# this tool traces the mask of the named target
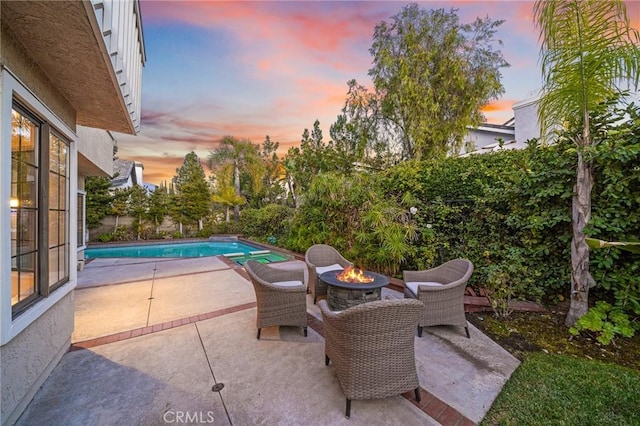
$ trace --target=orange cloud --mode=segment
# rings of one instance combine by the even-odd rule
[[[500,111],[512,111],[512,105],[518,101],[511,99],[504,99],[500,100],[493,101],[482,108],[482,113],[490,113]]]

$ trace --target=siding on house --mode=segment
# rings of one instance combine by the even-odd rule
[[[514,116],[516,124],[515,131],[515,139],[520,143],[524,144],[527,140],[540,137],[540,127],[538,117],[537,105],[540,98],[539,94],[517,102],[513,106]]]

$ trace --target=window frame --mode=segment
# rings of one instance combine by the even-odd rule
[[[82,214],[81,221],[79,216],[76,217],[76,224],[77,228],[76,233],[76,239],[77,251],[85,250],[87,246],[86,223],[86,191],[82,190],[76,190],[77,205],[77,209],[76,215]],[[80,239],[77,238],[81,235]],[[82,232],[80,235],[80,231]]]
[[[35,155],[36,181],[37,189],[35,209],[36,225],[34,270],[34,293],[12,305],[12,318],[19,316],[39,299],[45,297],[69,281],[70,271],[70,237],[69,233],[70,205],[70,148],[71,142],[65,138],[63,134],[18,99],[13,98],[11,109],[35,124],[37,129]],[[52,153],[51,148],[54,138],[65,147],[64,170],[60,171],[59,163],[56,172],[51,170]],[[62,266],[62,276],[58,276],[52,281],[50,260],[53,249],[57,252],[58,256],[62,255],[62,260],[58,258],[58,264]],[[52,212],[65,217],[57,223],[58,235],[52,236]],[[62,177],[62,187],[58,184],[56,200],[51,197],[52,174],[59,182]],[[63,205],[52,209],[52,203],[59,201],[60,197],[64,193]],[[56,242],[52,247],[52,237]],[[20,239],[15,242],[20,245]],[[56,270],[61,271],[59,266]]]
[[[76,241],[74,237],[76,232],[76,197],[72,195],[77,188],[77,135],[62,119],[41,100],[6,67],[1,67],[0,72],[0,138],[3,142],[0,146],[0,162],[8,166],[0,168],[0,198],[5,208],[0,209],[0,346],[9,342],[42,316],[52,307],[67,297],[77,284],[77,268],[71,266],[77,263]],[[57,288],[49,292],[48,297],[39,297],[26,309],[17,316],[13,316],[11,278],[11,225],[9,208],[11,193],[11,144],[7,142],[11,140],[11,126],[13,104],[14,100],[43,122],[49,123],[68,144],[69,166],[69,214],[67,231],[69,236],[69,264],[68,279]]]
[[[41,175],[42,144],[43,124],[41,120],[27,109],[15,101],[12,104],[12,115],[14,110],[23,117],[35,124],[37,135],[35,135],[34,150],[35,154],[32,160],[33,164],[24,164],[23,166],[31,166],[35,171],[36,193],[34,199],[36,207],[26,208],[19,206],[15,207],[16,221],[16,227],[20,226],[21,219],[28,212],[35,213],[33,216],[35,220],[34,233],[34,247],[25,254],[17,254],[15,261],[20,264],[29,257],[33,255],[32,263],[34,263],[33,270],[34,292],[15,304],[12,303],[12,316],[18,315],[41,297],[39,286],[41,269],[42,267],[39,261],[41,246],[40,241],[41,237],[40,232],[40,214],[42,199],[42,193],[40,181]],[[15,241],[16,246],[20,246],[22,241],[18,235]],[[20,267],[17,271],[18,275],[21,276],[22,269]],[[13,252],[11,253],[12,265],[14,260]],[[11,185],[14,184],[12,176]],[[11,158],[11,164],[13,163],[13,158]],[[14,214],[13,207],[11,213]],[[18,230],[17,234],[22,234]],[[13,173],[13,164],[11,168]],[[13,285],[13,276],[11,281]]]

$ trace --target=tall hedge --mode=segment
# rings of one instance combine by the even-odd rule
[[[508,150],[463,158],[449,158],[439,161],[405,162],[383,172],[362,172],[350,177],[333,174],[319,175],[310,190],[303,195],[303,204],[296,212],[283,245],[303,253],[312,244],[320,242],[333,245],[360,265],[399,276],[402,269],[419,269],[430,268],[456,257],[470,258],[476,268],[469,285],[502,292],[503,298],[556,299],[567,297],[570,290],[571,199],[575,180],[576,153],[572,139],[575,135],[567,131],[554,146],[541,146],[532,140],[524,150]],[[609,241],[640,241],[640,115],[636,107],[632,106],[626,110],[594,118],[594,133],[600,142],[588,157],[593,162],[594,180],[592,219],[586,232],[589,236]],[[591,272],[597,283],[592,300],[606,300],[640,316],[640,255],[612,249],[591,251]],[[418,208],[415,214],[409,213],[411,207]]]

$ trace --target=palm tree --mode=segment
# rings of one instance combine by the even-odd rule
[[[208,160],[208,167],[215,172],[220,172],[220,177],[228,174],[225,169],[231,168],[233,179],[233,186],[238,203],[234,204],[234,220],[238,221],[240,216],[239,211],[240,206],[239,201],[243,199],[241,192],[241,182],[240,177],[243,172],[248,173],[252,182],[254,192],[259,192],[262,182],[264,167],[259,154],[259,146],[255,145],[248,140],[239,140],[231,136],[225,136],[216,150],[209,153]],[[228,186],[225,184],[221,184],[221,188]]]
[[[589,271],[589,251],[584,230],[591,217],[591,193],[593,186],[592,166],[588,156],[590,149],[598,142],[590,132],[590,114],[601,104],[622,94],[619,84],[626,83],[637,88],[640,57],[638,32],[630,27],[624,3],[619,0],[537,0],[534,6],[534,18],[540,31],[543,88],[539,108],[539,116],[543,136],[563,125],[582,130],[574,140],[577,153],[577,174],[572,201],[572,218],[573,236],[571,246],[572,279],[571,306],[565,322],[570,327],[588,310],[588,290],[596,284]]]

